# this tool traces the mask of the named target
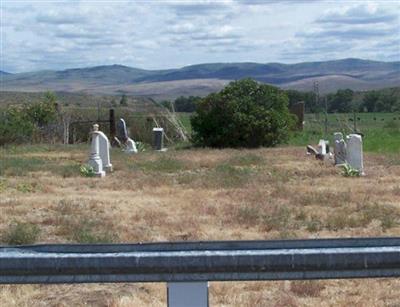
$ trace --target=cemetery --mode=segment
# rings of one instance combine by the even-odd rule
[[[162,116],[149,113],[141,118],[123,110],[105,110],[109,118],[76,121],[86,132],[80,131],[81,141],[68,136],[75,128],[64,128],[61,134],[56,130],[54,135],[39,126],[39,142],[6,145],[1,148],[0,181],[1,200],[0,237],[1,245],[52,244],[71,244],[77,248],[88,248],[83,244],[98,244],[139,243],[139,249],[147,247],[141,243],[176,242],[189,242],[218,241],[241,241],[307,239],[396,236],[400,229],[400,167],[398,151],[387,150],[382,144],[382,151],[371,150],[371,132],[362,126],[338,125],[326,126],[332,119],[315,129],[312,114],[305,114],[304,103],[300,102],[289,110],[285,96],[278,89],[247,80],[232,83],[221,93],[213,94],[200,101],[199,108],[189,121],[190,129],[182,125],[182,117],[167,110]],[[156,278],[133,283],[67,285],[8,285],[0,287],[0,300],[11,306],[34,304],[47,300],[60,305],[80,305],[129,306],[144,305],[165,306],[167,301],[189,291],[199,291],[213,305],[256,306],[267,300],[277,306],[318,305],[342,305],[372,303],[388,305],[396,302],[396,296],[390,294],[400,285],[397,279],[299,280],[281,280],[272,274],[274,281],[241,281],[240,275],[228,276],[224,283],[218,278],[199,283],[196,290],[189,289],[194,284],[168,281],[167,292],[161,283],[140,283],[144,281],[161,281]],[[234,100],[224,101],[231,91],[245,101],[243,105]],[[241,85],[260,96],[246,94],[240,89]],[[83,255],[79,265],[93,266]],[[226,249],[215,254],[226,253],[232,264],[237,264]],[[294,142],[299,136],[303,137],[301,145]],[[219,109],[225,102],[228,106],[226,110]],[[118,282],[131,281],[128,276]],[[231,110],[239,110],[240,117]],[[145,124],[138,127],[139,119]],[[329,264],[334,262],[327,255]]]
[[[237,149],[182,148],[171,146],[165,150],[163,129],[156,127],[153,131],[153,145],[140,152],[135,145],[139,141],[122,118],[117,120],[115,140],[101,131],[105,124],[86,125],[92,140],[88,143],[68,145],[46,144],[2,147],[2,163],[0,171],[1,238],[4,244],[53,243],[100,243],[211,240],[249,240],[385,236],[396,236],[399,230],[400,214],[399,156],[363,152],[363,138],[356,134],[344,135],[338,132],[329,137],[330,141],[316,139],[309,147],[283,145],[273,148]],[[360,304],[367,302],[389,304],[397,298],[390,293],[400,285],[398,279],[381,279],[355,280],[248,282],[211,282],[209,286],[210,304],[215,306],[223,304],[254,306],[266,299],[279,306],[295,306],[301,304],[319,305],[323,302],[331,305]],[[163,284],[103,284],[37,286],[33,285],[0,287],[0,302],[12,296],[16,306],[48,299],[60,300],[60,304],[131,305],[145,305],[164,306],[167,298]],[[79,169],[82,164],[91,165],[95,176],[83,176]],[[349,165],[357,178],[343,176],[343,164]]]

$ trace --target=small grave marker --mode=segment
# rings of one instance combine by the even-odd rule
[[[153,146],[154,150],[160,151],[164,151],[167,149],[165,148],[164,147],[164,129],[162,128],[153,128]]]

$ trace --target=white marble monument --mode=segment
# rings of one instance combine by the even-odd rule
[[[351,134],[347,136],[347,147],[346,160],[349,165],[353,168],[358,170],[360,174],[360,175],[364,175],[363,162],[363,157],[362,138],[360,135],[356,134]]]
[[[104,177],[105,176],[105,172],[103,169],[103,163],[99,153],[100,152],[99,145],[100,142],[99,137],[99,133],[98,128],[100,127],[96,124],[93,125],[93,130],[91,133],[92,138],[90,158],[89,159],[88,164],[93,167],[96,176],[100,177]]]
[[[113,167],[110,160],[110,148],[111,146],[109,141],[107,137],[103,132],[99,131],[98,130],[99,144],[99,154],[102,161],[103,169],[108,172],[112,172],[113,171]]]

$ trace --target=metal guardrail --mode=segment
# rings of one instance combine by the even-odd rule
[[[14,284],[31,283],[79,283],[102,282],[166,282],[256,280],[311,279],[379,277],[400,277],[400,238],[366,238],[364,239],[330,239],[308,240],[198,242],[96,245],[39,245],[12,247],[0,246],[0,283]]]

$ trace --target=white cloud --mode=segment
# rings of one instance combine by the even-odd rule
[[[41,2],[33,1],[17,2],[3,1],[1,25],[2,39],[1,70],[14,72],[47,69],[62,69],[80,66],[108,65],[113,63],[152,69],[178,67],[191,63],[252,61],[257,62],[297,62],[333,58],[360,57],[380,60],[397,59],[400,53],[399,13],[400,7],[396,2],[384,1],[355,2],[342,0],[339,5],[331,1],[226,0],[156,1],[83,1],[51,1]]]

